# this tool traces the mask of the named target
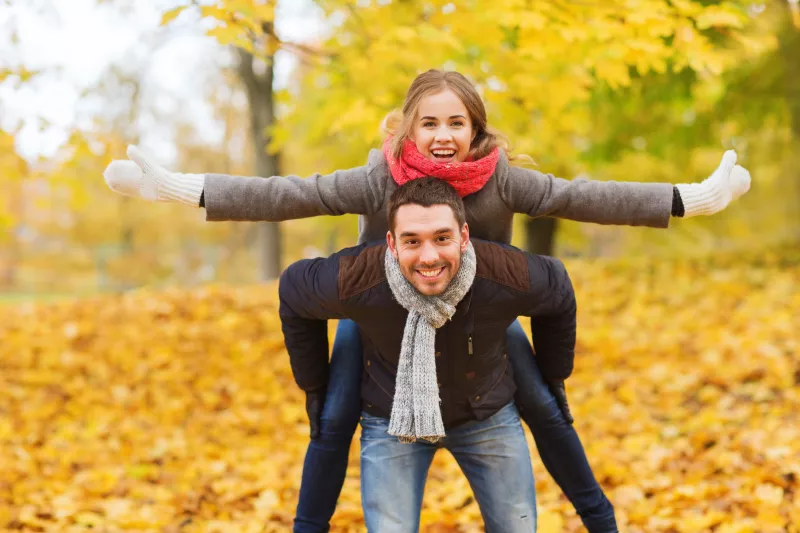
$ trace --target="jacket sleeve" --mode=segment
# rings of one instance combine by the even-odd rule
[[[295,176],[276,176],[264,178],[253,178],[216,174],[206,174],[204,182],[204,200],[207,221],[279,221],[325,215],[359,214],[368,215],[382,208],[386,183],[385,160],[381,151],[371,150],[368,165],[345,170],[339,170],[327,175],[315,174],[306,178]]]
[[[569,377],[573,370],[576,335],[576,301],[572,283],[562,262],[550,257],[527,254],[530,280],[530,292],[526,296],[526,308],[522,315],[531,317],[531,330],[533,345],[538,365],[547,381],[561,381]]]
[[[673,185],[665,183],[648,183],[600,181],[577,178],[570,181],[562,179],[530,169],[511,166],[505,180],[498,180],[501,196],[512,211],[535,217],[545,216],[610,225],[646,226],[660,228],[668,227],[672,207]]]
[[[279,282],[279,312],[285,343],[290,359],[291,368],[296,382],[301,389],[308,391],[319,388],[327,384],[328,374],[328,346],[327,319],[345,318],[344,307],[338,297],[338,256],[335,255],[325,259],[321,258],[298,261],[287,268],[282,275]]]

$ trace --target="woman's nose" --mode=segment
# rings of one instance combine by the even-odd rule
[[[444,126],[440,126],[436,131],[435,136],[436,140],[448,140],[452,138],[452,133],[448,127]]]

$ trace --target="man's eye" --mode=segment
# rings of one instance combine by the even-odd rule
[[[439,238],[438,236],[438,241],[441,242],[445,242],[449,241],[449,237],[445,236],[440,236]]]
[[[414,240],[408,240],[404,242],[406,243],[405,244],[409,246],[416,245],[418,241]]]

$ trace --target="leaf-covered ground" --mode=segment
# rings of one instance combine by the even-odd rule
[[[261,532],[290,530],[307,436],[302,397],[291,378],[276,311],[275,286],[136,293],[65,303],[0,307],[0,529],[34,531],[74,531]],[[575,373],[567,384],[578,429],[596,473],[615,506],[624,532],[800,532],[800,260],[768,255],[693,262],[568,262],[579,297],[579,342]],[[482,531],[480,517],[466,482],[447,452],[439,453],[425,493],[424,532]],[[534,459],[542,533],[581,530],[574,511],[545,472],[529,438]],[[359,501],[358,442],[352,448],[349,475],[333,525],[336,532],[364,530]]]

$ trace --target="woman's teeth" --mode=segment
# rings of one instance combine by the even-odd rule
[[[419,273],[424,277],[436,277],[443,269],[443,267],[433,270],[418,270]]]
[[[454,156],[456,152],[455,150],[433,150],[433,152],[432,152],[435,157],[439,157],[446,158]]]

